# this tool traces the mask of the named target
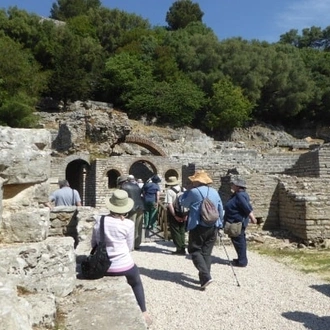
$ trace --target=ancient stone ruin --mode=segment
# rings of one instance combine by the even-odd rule
[[[131,174],[146,181],[155,172],[162,178],[161,187],[165,190],[164,181],[170,176],[177,175],[184,185],[188,183],[188,176],[198,169],[205,169],[214,180],[213,186],[218,189],[223,201],[230,195],[230,179],[232,175],[242,175],[246,180],[256,216],[263,219],[263,229],[286,229],[303,241],[330,240],[330,205],[328,198],[330,191],[330,146],[327,142],[328,132],[322,128],[322,140],[295,138],[281,130],[277,132],[261,125],[253,130],[237,130],[228,141],[216,141],[199,131],[189,128],[176,129],[153,127],[129,120],[126,115],[113,109],[111,105],[94,102],[75,102],[67,113],[40,112],[40,129],[13,129],[0,126],[0,187],[0,308],[1,329],[30,329],[34,326],[53,327],[57,309],[57,301],[71,293],[75,288],[77,269],[77,246],[88,241],[93,223],[93,215],[103,209],[105,197],[110,195],[116,186],[117,177],[124,174]],[[55,189],[59,178],[67,178],[73,188],[79,191],[84,205],[79,208],[56,208],[51,212],[44,206],[50,192]]]

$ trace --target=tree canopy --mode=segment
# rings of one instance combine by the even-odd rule
[[[133,118],[144,117],[160,125],[169,125],[176,127],[187,125],[202,129],[215,136],[220,132],[258,120],[286,125],[327,123],[330,118],[330,26],[324,29],[315,26],[307,27],[300,32],[295,28],[280,36],[278,42],[270,43],[260,40],[245,40],[240,37],[220,40],[202,20],[204,14],[198,3],[188,0],[175,0],[164,15],[168,26],[151,26],[149,21],[140,16],[123,11],[104,7],[99,0],[56,0],[50,9],[50,18],[42,18],[20,9],[16,6],[0,10],[0,124],[16,127],[32,127],[35,121],[34,109],[37,101],[44,95],[66,103],[89,98],[110,103]]]

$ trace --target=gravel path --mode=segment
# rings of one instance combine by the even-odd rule
[[[213,261],[211,273],[214,280],[204,291],[200,290],[197,272],[189,256],[178,256],[169,254],[174,250],[172,242],[162,242],[145,243],[141,245],[141,250],[132,252],[134,259],[139,267],[144,285],[147,304],[147,308],[153,319],[151,330],[179,330],[249,329],[258,330],[262,329],[273,330],[301,329],[324,330],[330,329],[330,283],[323,281],[317,277],[298,272],[267,257],[248,251],[249,265],[245,268],[234,268],[235,276],[232,269],[228,264],[227,256],[222,245],[216,246],[213,251]],[[232,245],[226,245],[226,249],[230,258],[236,258]]]

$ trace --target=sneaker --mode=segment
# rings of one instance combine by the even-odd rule
[[[208,280],[204,283],[201,285],[201,288],[202,290],[206,288],[209,284],[213,282],[213,279],[210,279]]]

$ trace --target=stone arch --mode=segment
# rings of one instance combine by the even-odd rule
[[[137,144],[145,148],[151,152],[153,153],[153,155],[166,157],[166,153],[154,143],[146,139],[136,136],[132,135],[134,136],[128,136],[126,137],[124,142],[126,143],[130,143]]]
[[[167,169],[169,170],[165,171],[164,175],[165,179],[165,181],[168,181],[168,179],[170,176],[174,176],[178,178],[181,182],[182,177],[181,179],[180,176],[177,170],[173,169]]]
[[[142,158],[142,159],[135,160],[129,167],[129,174],[133,174],[136,179],[142,178],[143,182],[145,182],[152,177],[151,176],[158,173],[156,166],[150,161]]]
[[[107,183],[108,189],[115,189],[117,186],[117,178],[121,175],[120,171],[114,168],[113,168],[106,170],[106,176],[108,181]]]

